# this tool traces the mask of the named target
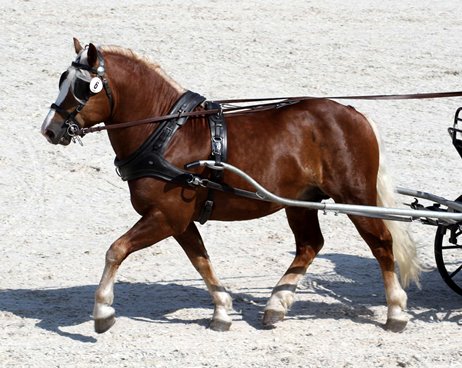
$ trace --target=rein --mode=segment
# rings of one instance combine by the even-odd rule
[[[295,100],[299,101],[313,99],[341,99],[364,100],[394,100],[417,99],[433,99],[437,98],[462,97],[462,91],[452,91],[450,92],[420,93],[412,94],[391,94],[369,95],[336,96],[327,96],[323,97],[321,96],[317,97],[313,96],[288,97],[270,98],[242,99],[217,100],[216,103],[240,103],[264,101],[279,100],[283,100],[288,101]]]
[[[462,91],[452,91],[450,92],[422,93],[412,94],[391,94],[369,95],[337,96],[317,96],[281,97],[264,98],[242,99],[236,99],[214,100],[215,103],[229,105],[237,103],[252,103],[257,102],[280,101],[276,102],[263,103],[247,106],[236,106],[200,111],[183,112],[161,116],[132,121],[110,124],[112,125],[102,125],[86,128],[82,128],[74,133],[81,136],[86,134],[100,131],[127,128],[140,125],[152,123],[157,123],[168,120],[189,117],[203,117],[220,113],[227,115],[235,113],[248,113],[276,108],[275,109],[290,105],[306,100],[324,99],[341,100],[400,100],[423,99],[449,98],[452,97],[462,97]]]

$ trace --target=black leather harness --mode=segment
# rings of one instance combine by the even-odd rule
[[[114,163],[121,178],[125,181],[133,180],[144,177],[151,177],[182,185],[190,185],[192,180],[192,174],[173,165],[164,158],[164,153],[176,131],[187,122],[188,117],[181,117],[180,114],[192,111],[206,100],[202,95],[188,91],[183,94],[170,111],[170,115],[179,114],[178,118],[163,121],[148,139],[129,157],[123,160],[115,159]],[[217,163],[226,162],[227,156],[227,132],[225,119],[221,111],[221,105],[213,102],[206,101],[204,105],[207,110],[218,109],[219,113],[207,116],[211,134],[212,159]],[[209,189],[207,198],[199,216],[199,221],[202,225],[209,219],[213,208],[213,189]],[[228,191],[220,185],[223,175],[223,170],[211,170],[211,183],[215,184],[215,189]]]
[[[217,103],[207,101],[205,104],[206,110],[219,110],[218,114],[209,115],[208,118],[211,136],[211,158],[214,159],[216,164],[218,165],[222,162],[226,162],[227,158],[227,129],[225,120],[221,109],[221,105]],[[207,197],[199,216],[199,221],[202,225],[209,219],[213,209],[213,203],[214,191],[209,189]],[[211,181],[217,183],[221,183],[223,178],[223,170],[211,170]]]

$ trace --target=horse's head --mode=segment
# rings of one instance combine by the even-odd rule
[[[71,65],[61,76],[59,83],[59,94],[55,102],[51,105],[50,110],[42,125],[41,131],[50,143],[68,145],[74,137],[82,135],[82,128],[86,128],[109,119],[112,111],[113,100],[112,95],[106,75],[104,60],[100,51],[92,44],[83,48],[78,40],[74,38],[74,45],[77,57]],[[106,93],[99,93],[104,89]]]

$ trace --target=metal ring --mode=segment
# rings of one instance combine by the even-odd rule
[[[68,126],[67,130],[67,134],[71,137],[73,137],[77,136],[80,130],[80,127],[76,124],[75,123],[71,123],[67,122]]]

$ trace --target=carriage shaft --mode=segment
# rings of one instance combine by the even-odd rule
[[[215,161],[207,160],[202,160],[194,163],[194,165],[205,166],[216,170],[225,169],[243,178],[257,190],[256,195],[262,200],[278,203],[287,206],[303,207],[307,208],[320,210],[326,212],[331,212],[369,217],[403,221],[409,221],[418,220],[422,218],[428,218],[448,221],[456,223],[462,220],[462,213],[447,212],[426,210],[418,210],[361,205],[339,204],[335,203],[317,202],[302,201],[284,198],[276,195],[272,193],[262,186],[255,180],[243,171],[232,165],[225,163],[221,163],[217,167]],[[448,201],[443,198],[426,193],[398,188],[401,194],[421,196],[426,195],[422,198],[433,200],[438,203],[444,204],[449,207],[456,210],[462,210],[457,203]]]
[[[415,197],[428,200],[437,203],[444,205],[453,210],[462,212],[462,203],[457,202],[448,200],[442,197],[429,193],[401,187],[397,187],[396,192],[403,195]]]

